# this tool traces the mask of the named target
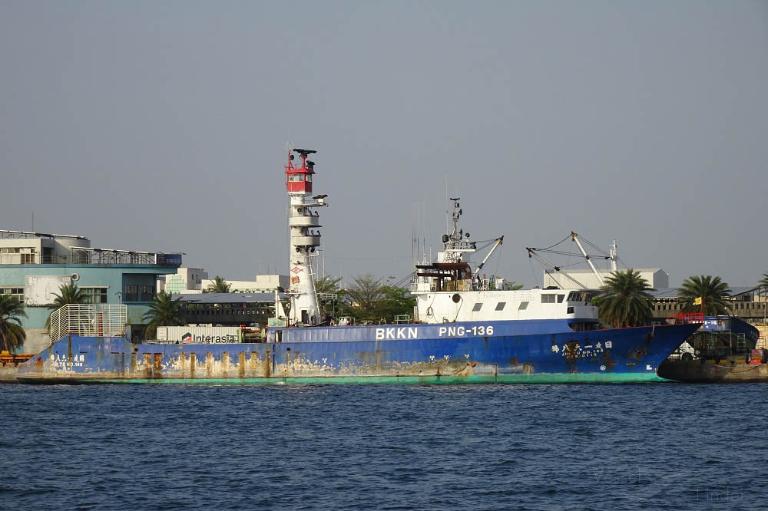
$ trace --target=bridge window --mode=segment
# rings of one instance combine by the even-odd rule
[[[557,303],[562,303],[565,297],[565,295],[563,294],[558,294],[557,297]]]
[[[542,294],[541,297],[541,303],[555,303],[556,295],[552,294]]]
[[[586,291],[573,291],[569,293],[567,300],[569,301],[573,301],[589,303],[591,299],[598,293]]]
[[[519,304],[518,310],[526,310],[529,303],[530,302],[524,301]]]
[[[506,304],[506,302],[498,302],[495,308],[496,311],[502,311],[504,308]]]
[[[475,303],[473,308],[472,310],[473,312],[477,312],[481,310],[483,303],[481,302],[477,302],[479,303]]]

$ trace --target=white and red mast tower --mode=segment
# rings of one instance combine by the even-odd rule
[[[291,303],[289,318],[289,325],[314,325],[321,321],[310,255],[320,246],[319,214],[315,209],[327,205],[325,201],[326,195],[312,195],[312,180],[315,173],[313,161],[307,159],[316,150],[298,149],[289,150],[288,162],[285,167],[286,185],[290,203],[289,218],[290,240],[290,285],[289,292]],[[301,161],[299,166],[294,166],[294,153],[298,154]]]

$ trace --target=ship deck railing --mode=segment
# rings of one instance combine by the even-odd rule
[[[82,336],[103,337],[123,336],[126,332],[127,320],[127,306],[123,304],[68,304],[54,311],[50,316],[49,337],[52,342],[71,334]]]

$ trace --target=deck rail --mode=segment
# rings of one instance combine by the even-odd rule
[[[50,317],[49,336],[53,342],[69,334],[85,336],[121,336],[125,333],[127,322],[127,306],[123,304],[70,304],[62,307],[52,313]]]

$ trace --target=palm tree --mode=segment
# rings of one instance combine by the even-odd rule
[[[181,325],[180,298],[173,298],[171,294],[164,291],[159,291],[155,296],[147,311],[143,317],[147,324],[146,332],[145,333],[146,337],[153,337],[158,326],[162,326]]]
[[[88,298],[84,292],[75,284],[71,282],[72,283],[60,285],[59,293],[54,295],[54,300],[51,306],[54,310],[58,309],[66,305],[73,304],[82,304],[86,303]]]
[[[762,293],[765,294],[768,292],[768,273],[763,275],[763,277],[758,284],[762,289]]]
[[[645,279],[641,277],[639,272],[632,269],[613,272],[606,280],[605,285],[601,288],[600,293],[592,302],[598,307],[600,320],[605,324],[615,328],[631,326],[637,326],[649,323],[653,314],[653,298],[648,292],[653,290]]]
[[[217,275],[214,279],[208,286],[204,292],[211,293],[229,293],[231,288],[231,284],[229,283],[222,277]]]
[[[58,294],[54,293],[54,299],[52,303],[49,307],[51,309],[51,313],[67,305],[87,304],[88,296],[73,282],[61,285]],[[46,328],[50,330],[50,313],[46,321]]]
[[[691,312],[700,312],[706,315],[728,314],[728,304],[727,299],[730,295],[730,290],[728,284],[721,281],[720,277],[707,275],[699,275],[697,276],[691,276],[686,279],[678,291],[678,298],[682,304],[683,310]]]
[[[26,317],[27,315],[24,309],[24,304],[19,301],[17,297],[4,294],[0,296],[0,346],[4,350],[11,352],[15,351],[22,346],[26,337],[25,331],[22,327],[20,317]]]

